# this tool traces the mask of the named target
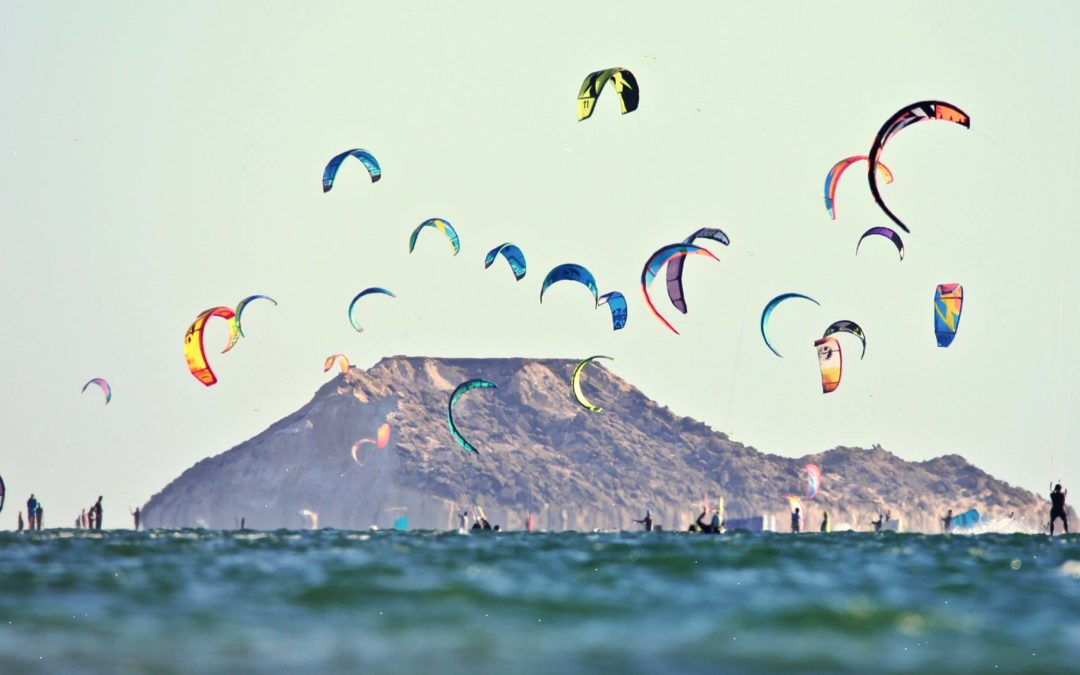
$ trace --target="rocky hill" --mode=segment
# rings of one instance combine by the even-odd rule
[[[864,529],[875,515],[888,510],[909,530],[938,532],[941,514],[975,508],[992,519],[1014,519],[1018,529],[1039,529],[1049,510],[1046,500],[995,479],[954,454],[915,464],[881,449],[840,448],[796,459],[762,453],[660,405],[598,363],[589,366],[583,378],[585,395],[604,407],[602,414],[586,411],[573,400],[568,383],[575,361],[551,359],[475,359],[390,357],[366,371],[354,368],[320,388],[308,404],[241,445],[197,463],[146,503],[143,520],[151,527],[233,528],[242,516],[251,528],[301,527],[309,521],[300,511],[316,512],[321,526],[354,529],[390,526],[400,515],[407,515],[412,528],[456,528],[455,512],[481,505],[490,521],[509,529],[523,528],[527,514],[533,513],[538,529],[632,528],[647,507],[665,529],[684,528],[695,518],[705,495],[713,502],[724,496],[727,518],[773,515],[786,530],[788,509],[783,493],[803,493],[804,466],[811,461],[823,469],[821,488],[814,501],[806,500],[807,526],[816,528],[822,510],[829,510],[833,523]],[[457,423],[482,454],[467,454],[449,437],[446,420],[446,401],[456,385],[475,376],[494,381],[499,388],[469,392],[454,409]],[[393,432],[386,448],[362,445],[355,464],[349,451],[360,438],[372,437],[381,423],[390,422]]]

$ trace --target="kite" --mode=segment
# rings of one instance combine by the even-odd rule
[[[358,441],[352,446],[351,453],[354,462],[358,465],[362,465],[357,455],[358,450],[366,443],[373,444],[378,448],[382,449],[386,447],[389,441],[391,430],[389,423],[384,423],[377,429],[376,439],[365,438]]]
[[[448,221],[438,218],[434,218],[426,220],[416,227],[410,236],[409,245],[409,252],[412,253],[415,247],[417,239],[421,231],[426,227],[433,227],[443,233],[447,238],[454,251],[455,256],[460,252],[460,245],[459,238],[454,228]]]
[[[372,183],[379,181],[381,177],[381,168],[375,157],[365,150],[357,148],[346,151],[335,156],[330,160],[325,168],[322,181],[324,194],[332,189],[336,175],[343,161],[350,156],[357,158],[369,171]]]
[[[687,307],[684,295],[682,283],[683,266],[685,262],[685,256],[677,256],[669,261],[667,265],[667,291],[672,304],[682,313],[687,313]],[[709,239],[726,246],[730,244],[730,239],[722,230],[714,228],[700,228],[684,240],[683,244],[692,244],[698,239]]]
[[[300,509],[299,514],[307,518],[310,524],[310,529],[314,530],[319,528],[319,514],[314,511],[306,509]]]
[[[813,345],[817,348],[823,393],[829,393],[833,391],[839,386],[842,373],[842,354],[838,340],[833,337],[827,337],[815,341]]]
[[[803,507],[801,498],[798,496],[789,494],[785,494],[784,497],[788,502],[790,508],[793,513],[797,507],[801,511]]]
[[[863,240],[869,236],[878,235],[890,239],[898,251],[901,261],[904,257],[904,244],[899,234],[891,228],[880,226],[878,227],[873,227],[864,232],[857,243],[856,254],[858,254],[859,249]]]
[[[105,404],[109,403],[111,399],[111,388],[108,382],[102,378],[93,378],[85,383],[82,389],[83,394],[91,384],[97,385],[103,392],[105,396]]]
[[[826,177],[824,187],[824,197],[825,205],[832,219],[836,221],[835,204],[835,195],[840,177],[848,167],[856,162],[867,160],[867,155],[849,157],[840,161],[831,168]],[[893,182],[893,174],[885,165],[879,162],[877,166],[878,171],[888,184]]]
[[[2,511],[4,504],[6,493],[6,487],[4,482],[2,476],[0,476],[0,513]]]
[[[241,321],[244,310],[249,303],[257,299],[266,299],[273,303],[276,307],[278,303],[271,297],[264,295],[252,295],[240,301],[235,310],[236,317],[235,321],[236,327],[239,337],[244,337]]]
[[[767,331],[768,320],[772,313],[778,305],[786,300],[794,298],[799,298],[808,300],[819,306],[821,304],[808,296],[797,293],[786,293],[775,297],[767,303],[762,313],[760,321],[760,331],[766,345],[776,356],[781,357],[781,354],[774,348],[769,339]]]
[[[617,291],[613,291],[599,297],[598,302],[599,305],[607,304],[611,311],[612,316],[613,330],[620,330],[626,325],[627,317],[627,303],[623,294]]]
[[[962,285],[957,283],[938,285],[935,292],[934,304],[935,312],[935,331],[938,347],[948,348],[955,337],[960,322],[964,294]]]
[[[542,303],[545,292],[551,285],[563,281],[575,281],[587,287],[591,292],[594,299],[594,308],[599,304],[597,283],[592,273],[581,265],[570,263],[558,265],[549,272],[543,281],[540,296],[540,302]]]
[[[363,328],[359,324],[354,317],[353,310],[358,300],[367,295],[372,294],[383,294],[395,298],[397,297],[394,293],[386,289],[378,287],[372,287],[363,290],[355,296],[350,303],[348,309],[348,315],[350,323],[357,332],[363,332]]]
[[[221,306],[208,309],[199,314],[187,331],[184,338],[184,352],[188,367],[193,376],[205,385],[210,386],[216,383],[217,379],[206,359],[203,341],[203,330],[206,323],[210,318],[216,316],[227,320],[231,333],[236,330],[235,313],[230,307]],[[230,344],[236,343],[230,340]],[[232,347],[227,347],[226,351]]]
[[[611,68],[590,73],[583,81],[578,95],[578,122],[587,119],[592,115],[597,100],[606,83],[610,80],[619,98],[623,114],[632,112],[638,108],[640,94],[636,78],[631,71],[621,68]]]
[[[328,372],[334,365],[337,362],[342,373],[347,373],[350,367],[349,361],[345,355],[340,353],[336,353],[326,358],[324,362],[324,372]]]
[[[647,290],[665,263],[669,263],[673,259],[690,255],[705,255],[719,262],[717,258],[708,250],[693,244],[682,243],[680,244],[669,244],[655,251],[646,262],[641,275],[641,287],[648,306],[654,315],[669,329],[676,334],[680,334],[656,309]]]
[[[807,499],[813,499],[816,495],[819,488],[821,476],[821,470],[816,464],[807,464],[805,468],[807,476]]]
[[[520,280],[526,275],[526,260],[520,248],[513,244],[509,243],[504,243],[488,252],[485,259],[485,269],[489,268],[494,262],[498,255],[502,254],[511,268],[516,280]]]
[[[825,330],[822,337],[824,338],[839,332],[845,332],[853,335],[860,339],[862,346],[861,359],[865,356],[866,344],[866,339],[865,334],[859,325],[852,321],[846,320],[841,320],[833,323]]]
[[[877,164],[881,152],[888,141],[901,130],[917,122],[936,119],[955,123],[970,129],[970,118],[966,113],[951,104],[941,101],[929,100],[919,102],[906,106],[895,113],[885,122],[875,137],[868,156],[868,181],[873,198],[883,212],[906,232],[911,231],[885,204],[878,189],[874,168]]]
[[[453,438],[463,449],[476,455],[479,454],[478,450],[466,439],[460,434],[455,423],[453,415],[453,409],[458,399],[466,393],[474,389],[483,388],[496,388],[497,385],[489,381],[482,379],[471,379],[458,386],[452,393],[449,400],[447,408],[447,421],[449,430]]]
[[[578,363],[573,372],[571,378],[571,392],[579,404],[585,408],[595,413],[603,412],[603,408],[593,405],[585,396],[582,390],[580,379],[582,371],[589,363],[596,359],[616,360],[612,357],[600,355],[596,355],[587,358]]]

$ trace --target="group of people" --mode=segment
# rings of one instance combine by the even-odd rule
[[[32,493],[27,502],[28,527],[24,528],[24,522],[21,510],[18,515],[18,531],[23,531],[24,529],[35,530],[41,530],[43,525],[43,518],[44,512],[43,507],[40,501],[36,499],[35,495]]]
[[[485,530],[500,531],[500,525],[492,526],[486,518],[481,508],[477,507],[476,511],[473,514],[474,521],[471,530]],[[460,529],[465,530],[467,525],[469,515],[469,511],[463,511],[459,514],[460,524]]]
[[[18,514],[17,529],[21,531],[25,530],[42,530],[44,512],[42,504],[32,493],[26,504],[27,508],[28,522],[24,523],[23,514],[20,510]],[[102,515],[102,497],[99,496],[96,503],[90,507],[89,511],[83,510],[80,516],[75,517],[75,529],[101,529]],[[136,515],[136,523],[138,523],[138,515]]]
[[[99,496],[95,504],[90,507],[89,510],[83,510],[80,515],[75,518],[75,529],[83,529],[100,530],[102,526],[103,507],[102,506],[102,496]]]

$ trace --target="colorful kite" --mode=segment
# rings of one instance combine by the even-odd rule
[[[579,91],[578,102],[578,121],[585,120],[592,115],[596,101],[607,82],[610,80],[620,101],[622,115],[637,110],[639,102],[639,90],[637,81],[631,71],[621,68],[611,68],[590,73],[584,80]]]
[[[410,237],[409,244],[409,252],[412,253],[415,247],[417,239],[421,231],[426,227],[432,227],[443,233],[447,237],[456,257],[460,250],[460,241],[455,229],[448,221],[438,218],[433,218],[425,221],[415,228]]]
[[[889,227],[880,226],[878,227],[873,227],[864,232],[857,243],[856,254],[858,254],[859,249],[863,240],[870,236],[881,236],[891,240],[898,251],[901,261],[904,257],[904,244],[899,234]]]
[[[4,504],[6,493],[6,487],[4,482],[2,476],[0,476],[0,512],[2,512]]]
[[[833,166],[828,173],[824,185],[824,197],[825,205],[832,219],[836,221],[835,204],[835,196],[838,183],[842,174],[848,167],[857,162],[867,160],[868,156],[853,156],[842,160]],[[879,172],[885,180],[886,184],[893,182],[893,176],[890,170],[883,164],[879,162],[877,166]]]
[[[203,330],[206,323],[210,318],[215,316],[223,318],[228,322],[230,330],[230,344],[225,351],[229,349],[234,342],[231,338],[232,332],[236,330],[235,311],[228,307],[220,306],[208,309],[199,314],[187,331],[184,338],[184,352],[188,367],[193,376],[205,385],[210,386],[216,383],[217,379],[206,359],[203,341]]]
[[[598,300],[599,305],[608,304],[612,316],[613,330],[621,330],[626,324],[628,313],[628,308],[626,300],[622,293],[614,291],[600,296]]]
[[[333,367],[336,362],[339,366],[342,373],[347,373],[350,367],[349,361],[345,355],[340,353],[336,353],[326,358],[324,362],[324,372],[328,372]]]
[[[509,243],[504,243],[488,252],[485,259],[485,269],[489,268],[494,262],[499,253],[505,258],[518,282],[526,275],[526,260],[520,248],[513,244]]]
[[[360,148],[348,150],[333,157],[325,167],[322,181],[324,194],[332,189],[336,175],[343,161],[351,156],[359,160],[367,169],[371,177],[372,183],[379,181],[381,177],[381,169],[377,160],[372,154]]]
[[[460,397],[471,390],[481,388],[496,388],[497,385],[489,381],[482,379],[471,379],[458,386],[452,393],[449,400],[447,408],[447,420],[449,431],[454,439],[461,447],[467,451],[477,455],[479,454],[478,450],[466,439],[460,434],[454,421],[453,412],[454,407]]]
[[[384,423],[377,429],[376,439],[365,438],[358,441],[352,446],[351,453],[354,462],[358,465],[362,465],[357,454],[359,449],[365,444],[373,444],[379,449],[385,448],[388,444],[391,432],[391,428],[388,423]]]
[[[317,512],[307,509],[302,509],[298,512],[308,520],[310,529],[314,530],[319,529],[319,515]]]
[[[769,318],[778,305],[787,300],[795,298],[804,299],[811,301],[816,305],[821,305],[817,301],[808,296],[797,293],[785,293],[775,297],[767,303],[762,313],[760,321],[760,332],[764,340],[767,347],[778,357],[782,357],[780,353],[774,348],[768,336],[767,329]]]
[[[880,154],[886,144],[896,133],[912,124],[926,120],[941,120],[955,123],[970,129],[970,117],[954,105],[941,101],[929,100],[919,102],[906,106],[895,113],[884,123],[875,138],[868,156],[868,181],[873,198],[883,212],[906,232],[911,231],[885,204],[878,189],[874,167],[877,166]]]
[[[682,313],[688,313],[682,283],[683,267],[687,256],[676,256],[667,263],[667,290],[669,298],[674,306]],[[726,246],[730,244],[730,239],[722,230],[715,228],[700,228],[684,240],[683,244],[693,244],[698,239],[708,239]]]
[[[801,498],[799,496],[788,494],[782,496],[788,501],[790,509],[793,513],[797,507],[801,512],[804,510]]]
[[[109,403],[111,399],[111,388],[108,382],[102,378],[93,378],[85,383],[82,389],[83,394],[91,384],[97,385],[103,391],[105,398],[105,404]]]
[[[648,306],[654,315],[670,330],[676,334],[680,334],[657,310],[650,297],[648,289],[662,267],[674,259],[690,255],[703,255],[720,262],[709,250],[693,244],[679,243],[681,244],[670,244],[659,249],[652,254],[646,262],[641,275],[641,287]]]
[[[935,292],[934,304],[935,312],[935,331],[938,347],[948,348],[954,340],[960,321],[964,295],[962,285],[958,283],[938,285]]]
[[[257,299],[265,299],[271,301],[276,307],[278,303],[272,298],[265,295],[253,295],[242,299],[235,309],[236,316],[235,323],[239,337],[244,337],[241,320],[244,310],[249,303]]]
[[[826,329],[822,337],[828,337],[836,333],[843,332],[856,336],[861,341],[862,349],[860,360],[865,356],[866,344],[866,339],[865,334],[861,327],[853,321],[845,320],[841,320],[833,323]]]
[[[596,359],[615,360],[615,358],[601,355],[595,355],[587,358],[578,363],[572,374],[571,381],[571,392],[579,404],[583,407],[595,413],[603,412],[603,408],[594,405],[586,398],[582,390],[580,379],[583,369],[591,362]]]
[[[842,374],[842,356],[839,341],[833,337],[827,337],[815,341],[813,346],[817,349],[823,393],[829,393],[833,391],[839,386]]]
[[[394,293],[386,289],[378,287],[371,287],[363,290],[355,296],[349,304],[347,312],[350,323],[357,332],[363,332],[364,329],[360,326],[355,317],[353,311],[358,300],[367,295],[374,294],[383,294],[395,298],[397,297]]]
[[[590,290],[594,299],[594,308],[599,304],[597,283],[592,273],[581,265],[570,263],[558,265],[549,272],[543,281],[540,296],[540,302],[542,303],[545,292],[551,285],[563,281],[574,281],[580,283]]]
[[[807,499],[813,499],[816,495],[820,486],[821,474],[821,470],[816,464],[807,464],[805,468],[807,476]]]

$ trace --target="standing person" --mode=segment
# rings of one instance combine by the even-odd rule
[[[639,520],[634,520],[635,523],[643,524],[644,528],[644,531],[652,531],[653,520],[651,516],[651,512],[648,508],[643,519]]]
[[[43,524],[43,507],[40,500],[37,505],[36,516],[36,528],[39,532],[42,528]]]
[[[1063,490],[1061,484],[1056,484],[1050,495],[1051,502],[1050,523],[1050,535],[1053,537],[1055,521],[1059,518],[1062,520],[1065,533],[1069,532],[1067,514],[1065,503],[1065,499],[1067,494],[1067,490]]]
[[[466,530],[467,528],[468,511],[463,511],[458,514],[460,527],[461,530]]]
[[[102,528],[102,518],[103,514],[102,503],[102,496],[99,497],[92,509],[94,513],[95,529],[100,531]]]
[[[951,528],[951,524],[953,519],[953,512],[951,508],[947,512],[946,516],[941,519],[943,525],[943,529],[945,533],[949,532]]]
[[[527,518],[526,525],[527,532],[534,532],[535,527],[534,516],[530,513]]]
[[[81,529],[81,516],[77,515],[75,519],[74,529]]]
[[[81,526],[84,530],[88,527],[88,523],[87,512],[84,508],[81,513]]]
[[[134,521],[134,527],[135,531],[139,531],[140,527],[140,519],[141,515],[139,507],[136,507],[134,511],[129,510],[133,517]],[[243,529],[242,527],[239,529]]]
[[[20,532],[24,530],[24,523],[22,511],[18,511],[18,531]]]
[[[28,529],[33,531],[35,528],[35,521],[38,502],[32,493],[27,502],[27,507]]]
[[[877,521],[871,521],[875,532],[880,532],[882,528],[884,521],[883,516],[879,513]]]
[[[799,533],[801,530],[801,509],[797,506],[791,515],[791,529],[792,533]]]
[[[823,517],[822,522],[820,528],[820,532],[827,533],[831,531],[828,511],[823,511]]]

